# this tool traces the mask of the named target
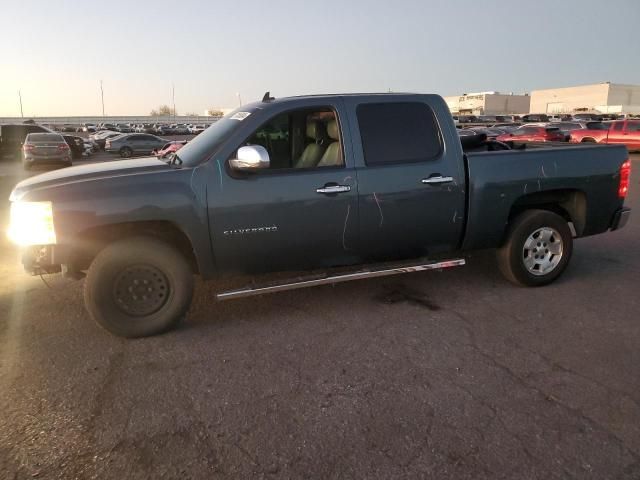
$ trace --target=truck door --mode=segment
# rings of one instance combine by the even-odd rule
[[[383,258],[428,256],[455,250],[460,242],[463,229],[465,210],[465,180],[460,145],[444,145],[443,138],[457,137],[452,125],[444,124],[451,131],[444,137],[438,119],[450,114],[440,98],[433,96],[408,96],[406,101],[384,101],[383,97],[365,103],[356,98],[346,99],[349,109],[358,177],[360,230],[362,240],[362,253],[368,257]]]
[[[216,262],[220,269],[252,272],[334,266],[358,262],[358,223],[356,174],[352,162],[350,145],[345,143],[343,115],[339,115],[341,100],[337,96],[334,103],[330,102],[298,108],[271,106],[269,115],[260,126],[229,147],[229,158],[217,159],[218,176],[208,187],[210,229]],[[236,155],[237,149],[246,145],[261,145],[269,154],[270,164],[268,169],[247,173],[233,171],[228,160]],[[266,111],[251,115],[267,115]]]

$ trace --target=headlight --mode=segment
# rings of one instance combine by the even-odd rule
[[[14,243],[22,246],[37,245],[47,245],[56,244],[56,236],[54,227],[52,206],[52,202],[31,202],[15,201],[11,203],[10,222],[7,234],[9,239]]]

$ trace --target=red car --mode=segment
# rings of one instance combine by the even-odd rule
[[[570,143],[591,143],[614,144],[623,144],[627,146],[628,150],[640,150],[640,120],[622,120],[611,122],[608,130],[583,129],[570,132]]]
[[[158,158],[163,158],[177,151],[185,145],[188,141],[172,141],[164,145],[161,149],[154,150],[150,152]]]
[[[498,141],[507,143],[514,142],[554,142],[565,141],[565,134],[562,133],[559,128],[554,127],[531,125],[523,125],[512,132],[500,135],[495,139]]]

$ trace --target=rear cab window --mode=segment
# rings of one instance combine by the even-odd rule
[[[443,151],[443,139],[434,112],[428,105],[420,102],[392,102],[387,103],[366,103],[358,105],[356,110],[365,162],[367,166],[422,162],[436,159],[440,157]]]

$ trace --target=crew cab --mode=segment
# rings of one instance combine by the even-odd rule
[[[608,129],[584,129],[571,132],[570,143],[589,143],[612,144],[625,145],[629,151],[640,150],[640,120],[621,120],[610,122]]]
[[[275,99],[266,94],[262,101],[246,105],[222,118],[166,160],[148,158],[83,165],[42,174],[22,181],[12,190],[9,237],[23,248],[23,264],[30,274],[62,273],[70,278],[85,278],[84,300],[91,317],[113,334],[128,337],[152,335],[170,329],[185,316],[191,302],[195,273],[208,280],[242,273],[250,276],[289,271],[292,277],[217,293],[219,300],[363,278],[464,265],[465,253],[476,249],[496,248],[498,266],[508,280],[518,285],[541,286],[553,282],[568,266],[574,239],[622,228],[631,213],[624,205],[631,169],[624,146],[594,146],[536,147],[517,151],[497,142],[477,142],[483,135],[459,138],[445,101],[437,95],[387,94],[309,96]]]

